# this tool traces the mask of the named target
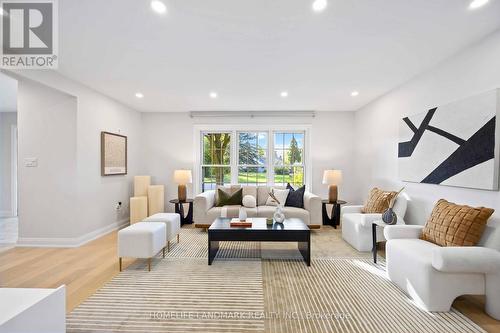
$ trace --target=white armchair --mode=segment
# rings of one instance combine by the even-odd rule
[[[500,252],[494,249],[483,247],[441,247],[432,243],[419,239],[423,226],[405,225],[403,226],[388,226],[383,230],[387,240],[386,249],[386,260],[388,277],[410,296],[419,306],[428,311],[449,311],[455,298],[461,295],[469,294],[486,296],[486,312],[495,319],[500,319]]]
[[[357,250],[361,252],[367,252],[372,250],[372,235],[371,226],[373,222],[382,218],[382,214],[365,214],[361,212],[363,205],[357,205],[353,206],[346,206],[342,208],[342,238]],[[397,224],[404,224],[404,216],[406,212],[407,200],[405,196],[401,195],[397,197],[397,198],[393,209],[397,216]],[[377,231],[377,241],[385,241],[382,229],[378,228]]]

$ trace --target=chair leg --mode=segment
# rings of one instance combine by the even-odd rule
[[[163,258],[165,258],[165,246],[162,250]]]
[[[148,271],[151,271],[151,258],[148,258]]]
[[[167,241],[167,252],[170,252],[170,241]]]
[[[120,256],[119,261],[119,270],[121,273],[122,269],[122,259]]]
[[[180,238],[180,234],[177,234],[177,243],[179,243]]]

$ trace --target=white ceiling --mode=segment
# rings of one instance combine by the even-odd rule
[[[60,72],[141,111],[248,110],[355,110],[433,65],[500,28],[500,0],[492,0],[484,7],[474,11],[467,10],[470,0],[330,0],[327,9],[321,13],[311,11],[311,0],[164,0],[169,11],[166,15],[158,15],[150,9],[149,0],[60,0]],[[210,100],[209,91],[217,91],[219,98]],[[145,94],[144,99],[137,99],[134,95],[137,90]],[[284,89],[290,93],[285,100],[279,96]],[[354,89],[361,93],[355,99],[349,95]]]
[[[0,73],[0,112],[17,112],[17,81],[2,73]]]

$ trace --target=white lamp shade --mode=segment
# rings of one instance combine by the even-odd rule
[[[192,183],[192,174],[191,170],[175,170],[174,173],[174,181],[176,184],[183,185],[187,184]]]
[[[324,184],[333,185],[338,185],[341,183],[342,179],[342,171],[340,170],[325,170],[323,175],[323,179],[322,183]]]

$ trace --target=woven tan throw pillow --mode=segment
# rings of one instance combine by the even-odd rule
[[[390,201],[395,197],[398,193],[394,191],[384,191],[379,189],[375,187],[370,192],[369,197],[363,208],[361,210],[362,213],[382,213],[388,209]]]
[[[465,205],[459,205],[440,199],[435,205],[429,219],[424,227],[422,234],[420,238],[427,241],[434,243],[441,246],[475,246],[479,241],[485,228],[487,221],[494,211],[494,209],[482,207],[475,208]]]

